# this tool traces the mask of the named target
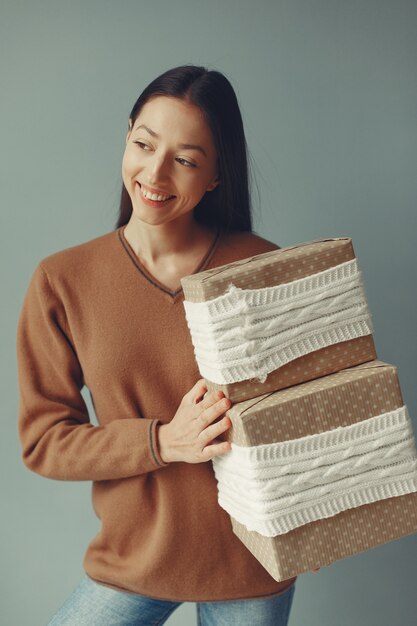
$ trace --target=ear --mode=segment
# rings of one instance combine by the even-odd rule
[[[217,178],[210,183],[206,190],[207,191],[211,191],[215,188],[220,184],[220,180],[221,179]]]

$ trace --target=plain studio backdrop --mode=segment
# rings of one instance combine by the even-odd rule
[[[252,165],[255,232],[283,246],[324,237],[350,236],[362,271],[375,329],[374,336],[378,357],[397,366],[403,395],[417,433],[416,344],[417,121],[416,116],[417,4],[410,0],[213,0],[141,1],[59,0],[41,1],[2,0],[0,5],[1,123],[1,228],[2,316],[1,557],[1,624],[9,626],[44,626],[81,579],[84,549],[100,527],[90,504],[91,482],[50,481],[31,472],[23,466],[17,434],[18,393],[15,348],[16,322],[30,276],[40,258],[113,230],[116,219],[121,182],[121,165],[128,115],[137,96],[152,79],[169,68],[191,62],[224,72],[235,88],[242,111]],[[416,623],[417,535],[412,535],[299,577],[289,626],[412,626]],[[166,622],[171,626],[189,626],[196,623],[194,604],[183,604]],[[85,387],[83,391],[93,424],[96,420]]]

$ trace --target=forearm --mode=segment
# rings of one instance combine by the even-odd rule
[[[107,480],[124,478],[155,470],[165,466],[165,462],[160,457],[156,441],[157,421],[139,418],[118,419],[104,426],[96,426],[89,423],[73,425],[67,422],[59,422],[50,427],[38,437],[34,438],[29,427],[25,428],[24,421],[21,422],[20,435],[22,446],[22,461],[31,471],[52,479],[77,481],[82,480]]]

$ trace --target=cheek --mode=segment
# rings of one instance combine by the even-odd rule
[[[129,178],[128,173],[126,169],[126,165],[124,161],[122,163],[122,179],[124,184],[126,188],[128,188],[129,180],[130,176]]]
[[[128,170],[132,169],[133,161],[132,155],[130,150],[126,150],[123,157],[122,162],[122,169],[127,170]]]
[[[122,159],[122,172],[125,172],[128,168],[129,157],[128,156],[126,152],[125,152]]]
[[[134,158],[134,157],[130,151],[126,151],[123,157],[122,162],[122,176],[124,183],[128,182],[135,173],[137,169],[138,165],[138,160]]]
[[[183,180],[184,187],[190,195],[195,196],[199,195],[203,195],[207,186],[206,181],[207,176],[201,172],[187,172],[188,176],[184,176],[184,182]]]

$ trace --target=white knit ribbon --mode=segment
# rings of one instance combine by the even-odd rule
[[[279,535],[316,520],[333,516],[345,510],[384,499],[417,491],[417,456],[412,425],[406,405],[399,408],[348,426],[288,441],[244,447],[232,443],[230,452],[213,458],[212,463],[218,486],[218,499],[220,506],[239,522],[248,528],[265,536]]]
[[[226,293],[208,301],[198,302],[183,301],[187,323],[190,331],[197,363],[202,376],[215,383],[224,384],[256,378],[261,382],[265,381],[268,373],[299,357],[327,346],[373,333],[371,316],[367,304],[361,273],[356,258],[312,275],[276,286],[257,289],[242,289],[230,284]]]

